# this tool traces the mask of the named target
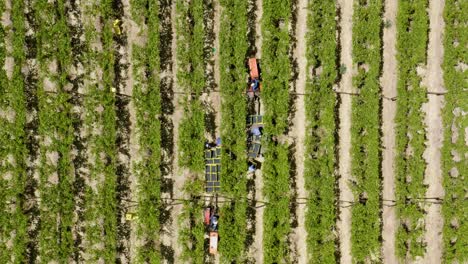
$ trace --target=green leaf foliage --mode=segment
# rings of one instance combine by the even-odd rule
[[[306,224],[307,234],[307,248],[310,258],[310,263],[337,263],[334,231],[336,227],[336,208],[335,187],[336,177],[335,170],[336,164],[335,153],[336,131],[335,118],[336,96],[332,89],[337,79],[337,66],[336,59],[338,51],[335,31],[337,26],[335,21],[336,5],[333,1],[321,0],[310,3],[308,7],[310,11],[307,22],[308,27],[307,48],[306,54],[308,62],[308,67],[314,71],[314,76],[307,75],[305,103],[307,122],[305,145],[306,155],[304,163],[306,187],[309,194],[309,199],[307,203]],[[318,68],[322,69],[320,74]]]
[[[468,184],[468,162],[463,157],[468,151],[468,135],[466,131],[468,124],[468,116],[461,113],[468,112],[468,99],[467,86],[468,72],[459,66],[463,64],[468,64],[468,53],[467,49],[468,31],[465,23],[468,19],[468,1],[446,0],[444,14],[445,27],[444,38],[444,60],[443,64],[445,87],[448,92],[445,96],[445,105],[443,110],[444,142],[442,149],[442,160],[443,184],[445,192],[445,197],[442,211],[444,218],[443,238],[444,252],[443,259],[444,263],[466,263],[468,259],[468,215],[466,211],[468,204],[466,197],[466,188]],[[461,160],[457,160],[454,155],[462,156]]]
[[[221,182],[223,192],[234,198],[233,202],[221,208],[222,223],[219,230],[220,240],[219,249],[222,261],[228,263],[241,262],[245,252],[247,221],[247,200],[247,189],[246,170],[247,166],[246,153],[246,127],[247,105],[245,92],[247,70],[245,65],[247,49],[247,0],[227,0],[221,2],[221,23],[219,36],[220,40],[220,72],[221,80],[220,87],[222,98],[221,138],[223,144]]]
[[[424,113],[421,109],[422,104],[427,101],[426,88],[421,86],[421,78],[417,73],[417,67],[426,65],[426,52],[428,37],[428,16],[426,10],[428,6],[427,0],[411,0],[409,1],[400,1],[397,16],[397,49],[398,73],[397,92],[398,96],[395,122],[396,128],[396,188],[397,212],[400,224],[398,229],[396,242],[397,254],[401,259],[408,258],[412,259],[425,253],[426,246],[423,240],[424,230],[423,218],[425,214],[422,204],[411,199],[425,197],[426,188],[423,183],[426,164],[423,155],[425,147]]]
[[[371,0],[369,1],[356,1],[354,5],[353,24],[353,47],[352,51],[353,61],[357,66],[358,70],[353,80],[353,86],[358,89],[359,96],[353,98],[352,113],[351,138],[352,174],[354,180],[351,187],[358,202],[352,208],[351,240],[353,260],[357,263],[379,263],[381,244],[380,238],[381,230],[381,202],[380,195],[381,191],[380,168],[381,161],[380,140],[380,88],[379,81],[382,59],[381,53],[382,45],[381,41],[382,23],[382,0]]]
[[[290,262],[289,255],[288,235],[290,231],[290,212],[289,208],[290,200],[288,145],[279,142],[278,137],[286,135],[288,126],[289,100],[288,93],[291,75],[289,58],[290,38],[288,29],[290,24],[291,14],[291,1],[265,0],[263,4],[262,31],[263,40],[261,64],[262,70],[263,88],[261,97],[265,107],[264,119],[265,125],[264,134],[267,139],[263,144],[265,151],[265,159],[262,169],[264,186],[263,193],[270,206],[266,207],[264,213],[264,230],[263,241],[264,259],[266,263]]]

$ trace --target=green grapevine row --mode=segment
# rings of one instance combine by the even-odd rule
[[[422,104],[427,101],[426,90],[421,84],[421,78],[417,72],[417,67],[425,65],[426,61],[426,50],[428,38],[428,29],[427,0],[412,0],[410,1],[400,1],[397,16],[397,48],[398,74],[397,91],[398,95],[397,106],[397,112],[395,120],[396,128],[396,188],[397,212],[400,224],[397,233],[397,254],[400,258],[422,256],[425,251],[425,245],[423,241],[424,227],[423,219],[425,213],[422,205],[409,199],[425,197],[426,188],[423,184],[424,174],[426,165],[423,156],[425,145],[424,114],[421,109]]]
[[[70,96],[65,89],[68,83],[67,78],[67,71],[71,61],[71,49],[69,39],[68,28],[66,22],[64,1],[52,4],[45,1],[38,1],[35,6],[36,10],[42,10],[35,15],[39,25],[37,33],[38,47],[37,60],[39,64],[39,79],[38,88],[39,110],[39,134],[44,142],[40,146],[40,166],[39,175],[40,207],[39,252],[42,261],[47,262],[54,261],[67,262],[73,253],[73,238],[72,234],[74,203],[72,188],[73,184],[70,150],[73,142],[73,128],[70,116],[71,106],[69,102]],[[50,39],[55,39],[55,45],[51,44]]]
[[[7,234],[11,232],[11,224],[9,224],[10,213],[7,209],[9,201],[14,197],[14,193],[8,192],[9,188],[9,181],[5,179],[3,175],[6,175],[9,171],[11,165],[5,162],[0,165],[0,230],[0,234]],[[14,128],[14,123],[12,124],[7,118],[2,115],[0,118],[0,126],[4,128],[0,132],[1,144],[5,147],[0,150],[0,159],[5,161],[12,147],[19,147],[19,142],[9,140],[9,133],[11,133]],[[0,71],[0,85],[3,89],[0,92],[0,97],[3,98],[0,102],[0,111],[5,111],[9,106],[9,102],[8,98],[11,94],[9,83],[7,76],[6,71],[3,67]],[[4,66],[6,58],[6,29],[2,24],[0,27],[0,37],[1,41],[0,48],[0,64]],[[3,236],[0,239],[0,260],[3,262],[11,261],[9,255],[7,252],[8,249],[6,243],[9,237],[10,236]],[[5,13],[5,4],[3,1],[0,5],[0,14]]]
[[[194,0],[187,3],[183,0],[177,0],[176,3],[177,16],[176,20],[177,48],[177,62],[178,66],[177,79],[177,85],[181,87],[184,92],[192,93],[193,95],[184,97],[184,117],[180,124],[179,143],[180,157],[179,161],[181,166],[187,167],[193,171],[198,172],[202,172],[204,168],[204,134],[205,130],[204,121],[204,111],[203,106],[199,98],[206,84],[205,76],[204,55],[203,0]]]
[[[244,90],[246,86],[246,75],[245,58],[247,51],[247,0],[227,0],[221,2],[222,8],[220,31],[220,68],[221,80],[220,87],[223,102],[222,107],[221,133],[223,144],[221,185],[223,192],[235,198],[234,202],[221,208],[222,220],[219,231],[221,238],[219,248],[222,258],[227,262],[241,262],[245,247],[247,223],[246,215],[247,205],[245,198],[247,196],[246,169],[247,164],[246,157],[246,136],[245,132],[246,126],[247,104]]]
[[[182,104],[184,108],[184,115],[179,128],[179,165],[189,168],[196,175],[204,171],[205,113],[200,97],[206,85],[204,58],[204,40],[205,36],[203,11],[204,5],[202,0],[187,1],[183,0],[176,0],[177,68],[177,84],[183,92],[192,94],[184,97]],[[203,210],[201,201],[184,202],[182,215],[178,217],[183,226],[180,231],[179,242],[183,247],[182,258],[197,263],[203,263],[206,253],[204,242],[204,236],[205,228],[200,215]],[[185,191],[191,196],[201,192],[203,185],[201,179],[195,178],[195,180],[187,180]]]
[[[381,190],[380,173],[381,154],[380,149],[380,135],[379,131],[381,122],[379,110],[380,106],[380,88],[379,81],[382,60],[381,53],[382,46],[381,39],[381,30],[382,0],[372,0],[365,2],[359,1],[354,3],[353,32],[353,62],[358,66],[358,71],[353,80],[353,86],[358,89],[359,95],[353,101],[351,136],[352,173],[353,180],[352,189],[358,202],[352,207],[351,240],[353,258],[358,263],[363,263],[369,260],[379,262],[381,245],[380,238],[381,230],[380,207],[380,194]]]
[[[132,49],[134,85],[133,92],[135,103],[137,118],[137,124],[139,139],[139,145],[142,146],[141,151],[142,161],[135,164],[135,171],[138,178],[138,228],[137,235],[143,238],[144,244],[137,249],[138,254],[137,258],[138,262],[160,263],[159,238],[160,225],[159,220],[161,177],[160,169],[161,157],[161,126],[160,121],[157,117],[161,112],[161,103],[159,81],[159,74],[160,70],[159,59],[159,9],[158,2],[152,2],[148,3],[148,9],[145,8],[146,1],[137,0],[133,0],[131,4],[134,21],[139,21],[140,27],[142,26],[141,21],[144,17],[148,17],[148,42],[146,48],[134,43]],[[146,80],[143,73],[146,71],[150,73]]]
[[[11,29],[0,25],[0,65],[4,65],[7,54],[6,45],[8,35],[10,35],[13,48],[12,56],[14,60],[14,66],[11,79],[7,78],[6,72],[2,66],[0,70],[0,109],[3,113],[0,117],[0,146],[0,160],[3,160],[0,164],[0,198],[0,262],[7,263],[14,262],[24,262],[27,242],[27,220],[23,210],[24,202],[22,196],[25,190],[26,166],[25,162],[27,153],[25,142],[26,135],[23,129],[26,122],[26,116],[24,86],[24,79],[21,71],[25,58],[24,44],[25,40],[24,9],[24,3],[20,1],[12,1],[11,18],[12,22]],[[5,2],[1,2],[0,7],[0,15],[5,11]],[[10,111],[14,112],[12,121],[8,116]],[[9,247],[9,241],[13,242]]]
[[[262,169],[264,185],[263,194],[271,206],[265,208],[264,215],[264,234],[263,241],[264,259],[266,263],[289,262],[289,254],[288,235],[290,231],[290,197],[288,153],[288,145],[281,142],[280,138],[285,135],[288,126],[289,98],[288,91],[290,83],[290,63],[288,54],[289,50],[290,38],[288,29],[290,24],[291,14],[291,2],[287,0],[283,1],[264,0],[263,5],[262,30],[263,40],[262,53],[262,72],[263,84],[262,99],[265,105],[265,111],[264,116],[265,128],[264,132],[267,139],[265,143],[265,161]]]
[[[445,97],[445,107],[443,111],[444,128],[445,136],[442,151],[442,158],[445,194],[445,200],[442,210],[444,217],[444,228],[443,232],[444,246],[444,263],[466,263],[468,259],[468,225],[466,193],[468,165],[463,157],[468,151],[467,143],[468,137],[466,130],[468,126],[468,117],[460,112],[468,112],[468,96],[466,90],[467,71],[459,68],[460,63],[468,64],[468,55],[466,47],[468,38],[466,26],[462,21],[467,21],[468,11],[468,1],[446,0],[444,14],[445,23],[444,56],[443,68],[444,72],[445,85],[448,92]],[[457,160],[454,154],[462,156],[461,160]]]
[[[108,0],[101,3],[88,6],[85,15],[94,19],[100,14],[102,23],[98,26],[103,27],[97,32],[92,21],[85,27],[85,33],[88,50],[85,55],[86,74],[89,78],[85,82],[88,95],[85,99],[86,114],[85,119],[85,125],[88,129],[89,136],[90,160],[89,169],[90,167],[89,183],[86,187],[85,194],[85,238],[87,261],[95,262],[100,259],[106,262],[114,262],[117,254],[117,234],[116,167],[116,128],[115,123],[116,117],[114,88],[113,90],[114,72],[113,33],[112,25],[113,21],[112,2]],[[102,80],[92,77],[102,70]],[[102,51],[94,43],[102,42]]]
[[[305,98],[306,115],[308,123],[305,144],[306,154],[304,166],[305,170],[304,176],[310,199],[307,204],[306,227],[308,235],[307,240],[307,247],[310,257],[311,263],[336,263],[335,236],[332,231],[336,228],[336,219],[335,176],[336,161],[335,156],[335,138],[334,134],[336,129],[335,120],[336,95],[331,88],[337,80],[337,68],[336,59],[337,55],[336,26],[335,16],[336,12],[336,5],[333,1],[319,0],[309,5],[310,14],[307,21],[308,27],[307,49],[306,54],[308,62],[308,67],[314,68],[314,77],[307,75],[306,93],[308,94]],[[318,68],[323,70],[319,73]]]
[[[99,118],[101,122],[95,122],[102,124],[102,135],[96,139],[96,148],[94,154],[98,157],[105,152],[105,160],[101,159],[96,160],[96,165],[95,169],[96,177],[99,173],[103,173],[103,185],[98,187],[99,201],[99,208],[103,218],[104,235],[103,239],[104,245],[102,256],[105,262],[111,262],[115,260],[116,256],[117,236],[116,179],[116,123],[115,96],[113,92],[114,86],[114,56],[113,29],[112,25],[114,17],[113,14],[113,0],[105,0],[100,3],[100,13],[103,21],[101,38],[103,50],[99,57],[99,65],[103,72],[102,80],[103,84],[102,90],[96,88],[92,93],[104,108]]]

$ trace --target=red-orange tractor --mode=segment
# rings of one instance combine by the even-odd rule
[[[247,88],[247,93],[250,99],[252,99],[257,98],[260,94],[261,89],[262,87],[260,81],[258,62],[256,58],[249,58],[248,61],[249,70],[250,72],[248,90]]]
[[[209,253],[213,255],[217,253],[218,243],[219,238],[218,235],[218,222],[219,216],[215,207],[209,206],[205,208],[204,213],[204,223],[207,229],[207,231],[209,235]]]

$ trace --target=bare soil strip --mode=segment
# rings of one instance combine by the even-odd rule
[[[130,222],[126,220],[125,216],[127,212],[128,204],[130,197],[129,180],[131,172],[130,137],[131,133],[130,106],[130,98],[131,94],[129,90],[134,87],[127,87],[127,77],[132,74],[128,71],[130,60],[127,31],[121,31],[121,34],[114,34],[114,49],[115,63],[114,68],[115,76],[114,84],[117,90],[117,94],[115,99],[116,117],[116,131],[117,159],[116,158],[117,194],[117,252],[119,260],[123,263],[130,263],[129,251],[130,245]],[[114,6],[115,18],[122,22],[125,15],[124,5],[122,1],[115,1]]]
[[[127,95],[132,96],[133,92],[134,80],[133,76],[134,72],[134,69],[132,61],[133,49],[133,45],[144,45],[140,40],[146,40],[146,34],[141,34],[140,29],[136,23],[131,18],[131,9],[129,0],[123,0],[122,2],[124,11],[123,24],[123,30],[127,35],[128,39],[127,54],[127,58],[129,62],[128,77],[126,80],[125,88],[123,92]],[[137,130],[136,107],[134,102],[132,99],[128,105],[130,124],[130,133],[129,137],[130,147],[129,151],[130,155],[130,171],[128,180],[129,180],[128,186],[130,193],[129,199],[132,201],[138,201],[137,192],[138,188],[137,186],[138,182],[136,176],[133,172],[133,166],[141,161],[140,149]],[[129,262],[132,263],[136,261],[136,254],[137,247],[143,243],[138,237],[136,233],[137,226],[134,220],[130,224],[129,244],[128,246],[129,254]],[[133,213],[135,212],[129,211],[126,213]]]
[[[443,96],[428,94],[429,100],[423,107],[426,114],[425,119],[427,134],[426,150],[423,155],[427,163],[425,175],[425,181],[428,186],[426,197],[442,197],[444,193],[442,182],[441,157],[440,150],[442,146],[443,134],[441,111],[443,104]],[[428,91],[435,92],[442,92],[444,91],[441,65],[443,61],[443,38],[444,22],[443,18],[444,0],[431,0],[429,7],[430,27],[429,38],[427,70],[425,79]],[[427,250],[422,263],[442,263],[442,238],[443,220],[441,216],[441,205],[430,203],[425,222],[426,228],[425,240],[427,244]]]
[[[263,225],[264,207],[261,207],[256,210],[255,217],[255,231],[253,247],[252,248],[253,252],[252,252],[255,262],[259,264],[262,263],[264,258],[263,253]],[[255,22],[255,28],[256,36],[255,43],[257,54],[256,52],[256,57],[261,59],[262,53],[262,37],[261,24],[263,13],[263,0],[255,0],[256,15]],[[260,170],[256,170],[255,175],[255,201],[264,201],[263,190],[263,178],[262,174]]]
[[[213,42],[214,50],[213,58],[214,60],[214,78],[216,90],[220,91],[220,58],[219,54],[220,50],[220,40],[219,36],[220,28],[220,17],[222,13],[221,6],[219,1],[213,1],[214,9],[213,25],[214,43]],[[215,137],[219,137],[221,132],[220,133],[221,123],[221,114],[222,116],[221,107],[221,92],[211,92],[212,105],[215,115]],[[220,258],[218,253],[214,259],[214,263],[220,263]]]
[[[394,98],[397,94],[397,75],[396,46],[396,23],[397,1],[391,0],[386,0],[385,5],[384,22],[392,25],[383,29],[383,74],[381,79],[382,93],[385,98]],[[394,169],[395,147],[395,133],[394,120],[396,113],[396,102],[392,100],[383,100],[382,121],[382,129],[383,137],[382,142],[384,147],[382,153],[383,159],[382,164],[383,186],[383,201],[395,200],[395,176]],[[382,253],[384,263],[397,263],[397,259],[395,249],[395,238],[397,223],[395,211],[395,207],[391,206],[383,206],[383,227],[382,236],[383,240]]]
[[[351,115],[352,99],[350,95],[346,94],[340,94],[341,104],[339,108],[339,118],[340,122],[339,135],[339,170],[340,178],[339,182],[340,196],[340,200],[345,201],[353,201],[354,197],[348,184],[351,179],[351,158],[350,154],[351,138]],[[353,92],[352,81],[353,66],[352,59],[352,29],[353,7],[353,1],[345,0],[339,0],[338,2],[341,13],[341,21],[339,22],[341,30],[340,43],[341,47],[340,62],[347,68],[342,77],[339,90],[342,92]],[[340,263],[352,263],[351,248],[351,207],[345,207],[340,210],[339,219],[337,223],[340,241]]]
[[[296,166],[296,178],[297,194],[299,198],[308,197],[305,187],[304,170],[304,150],[305,142],[306,120],[304,101],[304,97],[299,95],[296,99],[296,112],[293,120],[294,124],[293,133],[294,133],[296,148],[295,156]],[[306,0],[299,0],[297,6],[297,19],[296,34],[297,44],[295,52],[295,58],[297,59],[298,71],[298,77],[296,85],[296,93],[303,94],[305,93],[307,67],[306,50],[307,18],[308,12]],[[308,258],[306,244],[307,233],[305,227],[305,220],[306,206],[303,202],[297,205],[297,215],[298,225],[294,232],[294,241],[297,252],[298,263],[307,263]]]
[[[183,199],[184,195],[183,188],[185,184],[185,180],[188,176],[188,171],[184,170],[184,171],[178,166],[179,160],[179,148],[178,144],[179,132],[179,128],[183,115],[183,107],[179,102],[182,98],[180,92],[184,92],[179,87],[177,80],[177,74],[178,70],[177,63],[177,52],[176,54],[177,47],[176,26],[177,22],[176,1],[173,1],[172,6],[171,18],[172,20],[172,43],[171,47],[172,51],[172,61],[173,65],[172,69],[173,73],[174,93],[173,103],[174,107],[174,113],[172,119],[174,128],[173,129],[174,151],[173,164],[173,194],[180,194],[176,197]],[[174,206],[171,212],[171,218],[173,219],[172,226],[172,246],[174,250],[174,259],[180,261],[183,250],[181,243],[178,242],[180,225],[178,219],[182,211],[182,206]]]
[[[220,61],[219,50],[220,46],[219,42],[220,22],[220,16],[222,12],[220,4],[218,1],[214,1],[214,17],[213,21],[214,25],[213,28],[214,32],[213,33],[215,37],[214,42],[214,50],[215,48],[214,57],[214,78],[216,86],[216,90],[220,91]],[[212,93],[212,101],[213,109],[216,114],[215,120],[216,128],[215,130],[216,136],[220,136],[221,116],[221,93],[219,92]]]
[[[261,31],[261,27],[263,12],[263,0],[255,0],[256,12],[255,30],[256,34],[255,45],[257,49],[257,53],[256,56],[261,59],[262,55],[262,46],[263,40]]]

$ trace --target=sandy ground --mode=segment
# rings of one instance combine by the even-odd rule
[[[222,13],[222,8],[219,1],[214,1],[214,6],[213,31],[215,36],[214,43],[214,47],[216,51],[214,54],[214,78],[216,86],[216,90],[220,91],[220,58],[219,54],[220,50],[220,41],[219,37],[220,27],[220,17]],[[216,114],[215,120],[216,130],[216,137],[221,136],[220,132],[221,126],[221,117],[222,113],[221,104],[221,92],[212,92],[211,94],[212,102],[212,106]],[[214,259],[214,263],[220,263],[220,257],[218,253]]]
[[[134,78],[132,58],[133,46],[140,38],[137,36],[140,31],[139,27],[131,18],[131,9],[129,0],[123,0],[124,17],[123,18],[123,31],[128,35],[128,62],[129,60],[128,76],[126,83],[125,88],[122,92],[127,95],[131,96],[133,93]],[[130,125],[130,158],[131,170],[129,175],[130,189],[130,197],[132,201],[137,201],[138,180],[133,172],[133,166],[137,163],[141,161],[140,148],[137,130],[137,123],[135,103],[132,99],[129,104],[129,111],[131,124]],[[132,221],[130,227],[131,227],[129,248],[130,263],[135,261],[137,247],[143,243],[137,236],[137,230],[136,221]],[[136,212],[129,211],[129,213],[134,213]],[[144,34],[145,38],[146,34]]]
[[[441,149],[443,138],[443,133],[441,111],[443,104],[443,96],[428,94],[429,101],[422,107],[426,114],[425,121],[427,134],[426,149],[423,155],[427,163],[424,182],[429,186],[425,197],[442,197],[444,194],[442,183],[441,158]],[[428,57],[427,74],[425,80],[428,91],[437,92],[442,92],[444,91],[441,65],[443,61],[443,38],[444,22],[443,18],[444,0],[431,0],[429,7],[430,30],[429,35]],[[443,220],[441,216],[441,204],[429,204],[428,212],[425,220],[426,226],[425,240],[427,243],[427,252],[422,263],[442,263],[442,238]]]
[[[339,173],[341,177],[339,181],[340,195],[340,200],[349,201],[353,201],[353,195],[348,185],[351,178],[351,158],[350,154],[351,138],[350,130],[351,126],[351,113],[352,99],[350,95],[345,94],[341,94],[341,104],[339,110],[339,118],[340,122],[339,133]],[[352,48],[352,29],[353,1],[345,0],[339,0],[338,2],[341,9],[341,22],[340,20],[341,34],[340,38],[341,46],[341,63],[345,65],[347,70],[342,77],[339,90],[343,92],[353,92],[352,81],[352,71],[353,67],[351,50]],[[352,263],[351,250],[351,207],[345,208],[341,208],[339,218],[337,225],[339,231],[341,256],[340,263]]]
[[[256,209],[255,229],[254,242],[252,248],[252,254],[255,260],[255,263],[259,264],[263,263],[264,256],[263,255],[263,223],[264,207]],[[257,48],[257,52],[256,57],[261,59],[262,51],[262,41],[261,22],[263,14],[263,0],[255,0],[256,4],[256,36],[255,45]],[[264,201],[263,194],[263,180],[261,171],[257,170],[255,177],[255,200],[259,201]]]
[[[257,52],[256,56],[261,59],[262,55],[262,47],[263,39],[261,29],[262,29],[261,25],[263,13],[263,0],[255,0],[256,6],[256,29],[255,27],[256,34],[255,45],[257,48]]]
[[[265,207],[261,207],[256,209],[256,215],[255,230],[254,241],[251,251],[252,249],[253,256],[255,260],[255,263],[259,264],[263,263],[263,219],[264,211]],[[263,178],[261,170],[257,170],[255,174],[255,201],[265,201],[263,197]],[[262,204],[257,203],[257,207]]]
[[[297,194],[300,199],[308,196],[305,189],[304,168],[304,152],[306,123],[304,101],[304,96],[298,96],[296,100],[296,112],[293,120],[294,124],[293,133],[296,140],[296,151],[295,156],[297,175],[296,174]],[[297,17],[297,21],[296,34],[297,44],[295,52],[295,56],[297,60],[299,73],[296,85],[296,92],[300,94],[305,94],[307,64],[307,60],[305,55],[306,49],[307,19],[308,12],[307,5],[307,0],[298,0],[297,7],[298,12]],[[297,251],[298,263],[307,263],[308,257],[306,243],[307,234],[305,226],[305,222],[306,204],[299,204],[297,208],[297,213],[298,225],[293,234],[295,246]]]
[[[177,54],[176,52],[177,48],[176,25],[177,21],[176,16],[176,7],[175,0],[172,4],[172,13],[171,11],[173,36],[172,41],[172,58],[174,78],[174,99],[173,103],[175,108],[173,116],[173,123],[174,127],[173,131],[174,147],[173,171],[174,175],[173,182],[173,193],[178,194],[176,198],[183,198],[183,193],[182,191],[184,186],[187,172],[178,167],[179,157],[178,155],[179,151],[178,141],[179,135],[179,128],[183,115],[183,107],[179,102],[182,97],[176,92],[182,92],[177,83],[177,74],[178,70],[177,63]],[[183,248],[178,241],[179,237],[179,223],[178,219],[182,211],[182,206],[174,206],[171,211],[172,225],[172,233],[171,235],[174,252],[174,260],[180,260]]]
[[[385,6],[384,21],[390,21],[392,26],[383,28],[383,74],[381,79],[382,93],[385,98],[394,98],[397,94],[397,75],[396,46],[396,23],[397,1],[391,0],[385,0]],[[395,200],[395,178],[394,169],[395,147],[395,133],[394,120],[396,112],[396,101],[384,99],[382,114],[383,149],[382,153],[383,157],[382,165],[383,183],[383,199],[386,200]],[[395,236],[397,223],[394,206],[383,206],[383,227],[382,236],[383,240],[382,253],[384,263],[397,263],[397,259],[395,249]],[[390,204],[392,202],[384,201],[384,204]]]
[[[219,54],[220,50],[219,38],[220,26],[220,17],[222,13],[222,8],[218,1],[214,1],[214,18],[213,22],[215,27],[213,27],[215,36],[214,43],[214,48],[217,50],[214,54],[214,77],[216,85],[216,90],[220,91],[220,58]],[[220,136],[221,118],[221,92],[212,92],[211,95],[213,108],[216,114],[215,122],[216,124],[216,137]]]

